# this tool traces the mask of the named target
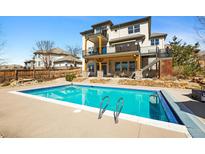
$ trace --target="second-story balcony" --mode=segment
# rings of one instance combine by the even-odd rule
[[[92,56],[92,57],[94,56],[116,54],[136,53],[139,54],[146,56],[153,55],[160,57],[169,57],[171,56],[171,52],[166,50],[167,49],[160,49],[156,46],[147,46],[141,47],[137,45],[123,46],[124,45],[120,46],[105,46],[101,48],[101,53],[99,48],[90,47],[88,50],[89,51],[83,51],[83,57]]]
[[[125,52],[123,53],[130,52],[137,52],[139,51],[137,47],[137,46],[124,47],[122,46],[123,47],[115,46],[105,46],[101,48],[101,51],[100,48],[97,47],[97,48],[92,47],[87,50],[88,51],[83,51],[83,57],[88,56],[103,55],[110,54],[121,53]]]

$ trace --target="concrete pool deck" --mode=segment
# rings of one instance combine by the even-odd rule
[[[67,84],[68,82],[60,80],[55,80],[55,81],[42,84],[29,86],[10,88],[0,88],[0,134],[4,137],[130,137],[134,138],[139,137],[188,137],[185,133],[174,131],[140,123],[134,122],[129,121],[120,119],[119,124],[114,124],[113,117],[105,116],[100,120],[97,119],[97,114],[88,111],[74,112],[76,108],[68,107],[30,98],[9,93],[7,92],[11,91],[48,86]]]

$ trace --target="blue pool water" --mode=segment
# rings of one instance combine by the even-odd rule
[[[22,91],[21,92],[28,94],[59,100],[76,104],[80,104],[96,108],[99,108],[102,98],[106,96],[110,96],[110,103],[106,110],[114,111],[116,108],[116,102],[121,96],[124,100],[124,105],[121,112],[127,114],[158,120],[175,123],[178,123],[174,115],[170,109],[167,103],[159,91],[138,90],[119,88],[101,87],[93,86],[71,85],[65,85],[67,86],[62,86],[45,88],[37,89]],[[157,95],[158,99],[157,104],[150,103],[150,95]]]

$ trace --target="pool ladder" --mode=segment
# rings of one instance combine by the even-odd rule
[[[116,124],[119,122],[118,118],[121,112],[124,105],[124,99],[121,97],[120,97],[117,102],[116,105],[116,109],[113,114],[114,116],[114,120]]]
[[[121,112],[124,105],[124,99],[121,97],[120,97],[117,102],[116,104],[116,108],[114,112],[113,111],[114,119],[115,123],[117,124],[119,122],[118,118]],[[98,116],[98,119],[101,119],[103,114],[106,110],[107,106],[108,107],[110,103],[110,97],[108,96],[104,96],[106,97],[103,97],[101,102],[100,103],[100,108]],[[103,105],[105,101],[105,99],[106,101],[107,99],[106,104],[103,108]]]
[[[101,102],[100,103],[100,111],[99,109],[98,119],[101,119],[103,114],[106,110],[106,109],[108,106],[110,102],[110,97],[108,96],[104,96],[106,97],[103,97]],[[106,104],[103,108],[103,104],[105,100],[107,100],[106,103]]]

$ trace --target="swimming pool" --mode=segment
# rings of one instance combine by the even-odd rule
[[[124,88],[106,87],[96,86],[74,85],[63,85],[65,86],[60,86],[43,88],[35,89],[20,91],[22,93],[36,96],[46,98],[62,101],[65,103],[71,103],[80,105],[99,109],[101,103],[103,98],[109,97],[109,103],[106,110],[115,112],[116,108],[116,104],[120,98],[125,102],[123,103],[121,113],[124,114],[141,117],[157,120],[174,123],[178,124],[179,122],[174,114],[163,96],[160,91],[132,89]],[[102,105],[106,106],[106,102]]]

